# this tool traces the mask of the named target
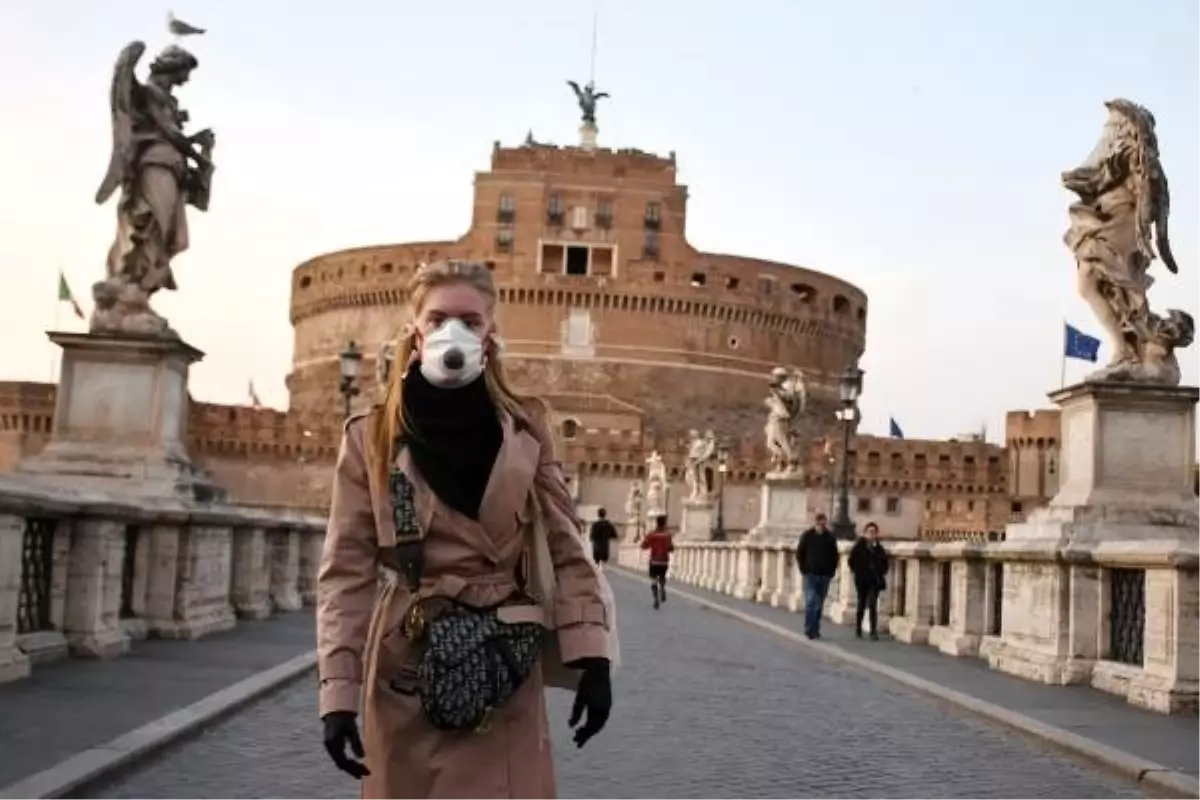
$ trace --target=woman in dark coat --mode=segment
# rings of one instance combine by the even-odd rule
[[[861,638],[864,613],[869,613],[870,637],[873,641],[878,639],[877,627],[878,615],[877,608],[879,595],[886,587],[886,576],[889,566],[889,557],[884,547],[879,541],[879,529],[876,523],[870,522],[863,528],[863,533],[854,544],[849,555],[849,566],[854,578],[857,597],[856,622],[856,636]]]

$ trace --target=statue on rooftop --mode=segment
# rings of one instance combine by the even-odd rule
[[[567,82],[575,92],[584,123],[590,125],[596,125],[595,113],[597,104],[600,99],[610,97],[608,93],[595,91],[594,81],[589,81],[582,89],[575,81],[569,80]]]
[[[1105,103],[1109,114],[1099,143],[1081,166],[1062,173],[1062,184],[1080,198],[1069,209],[1070,226],[1063,239],[1076,257],[1079,290],[1109,337],[1113,352],[1108,366],[1088,376],[1087,381],[1125,381],[1174,386],[1180,382],[1180,370],[1174,351],[1192,344],[1195,324],[1190,313],[1170,308],[1165,317],[1150,311],[1146,294],[1154,280],[1146,272],[1157,255],[1171,274],[1178,272],[1168,239],[1169,187],[1159,157],[1154,118],[1150,111],[1128,100],[1118,99]]]

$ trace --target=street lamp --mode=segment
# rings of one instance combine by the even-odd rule
[[[725,486],[728,469],[728,449],[722,444],[717,450],[718,468],[718,500],[716,521],[712,533],[712,541],[725,541],[727,537],[724,526],[723,510]]]
[[[832,525],[836,538],[849,540],[855,538],[855,525],[849,515],[849,453],[851,429],[858,415],[857,402],[862,390],[863,371],[852,363],[839,378],[839,393],[841,405],[837,415],[843,426],[842,468],[841,481],[836,515]]]
[[[339,355],[340,377],[340,385],[339,390],[344,399],[344,417],[349,418],[351,411],[351,402],[353,397],[359,394],[358,380],[359,366],[363,356],[353,340],[350,340]]]

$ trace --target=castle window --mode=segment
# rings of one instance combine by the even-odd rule
[[[834,297],[832,305],[832,309],[835,314],[845,314],[849,313],[850,307],[850,301],[844,296],[839,294]]]
[[[591,259],[590,274],[599,277],[606,277],[611,275],[613,270],[613,251],[612,247],[598,246],[591,247]]]
[[[729,290],[735,290],[739,287],[740,281],[739,277],[731,276],[727,276],[725,279],[725,288]]]
[[[973,512],[975,509],[975,500],[967,500],[967,508],[968,512]]]
[[[496,246],[498,251],[507,253],[512,251],[513,239],[513,231],[511,227],[502,227],[497,230],[496,237]]]
[[[900,499],[894,496],[886,498],[886,513],[891,514],[896,514],[900,512]]]
[[[547,221],[549,225],[560,226],[563,224],[565,215],[565,207],[561,196],[552,193],[549,198],[547,204]]]
[[[859,322],[865,322],[866,315],[866,311],[865,307],[859,307],[856,312],[856,317]]]
[[[386,262],[382,264],[381,263],[380,268],[381,272],[386,273],[392,273],[394,268],[392,262]]]
[[[566,264],[565,271],[567,275],[578,276],[585,276],[588,274],[589,252],[588,248],[583,246],[568,246],[566,254]]]
[[[1018,515],[1023,513],[1023,504],[1019,501],[1013,501],[1010,506],[1010,512],[1013,514],[1018,514]]]
[[[302,289],[307,289],[311,285],[312,281],[311,276],[305,275],[300,278],[299,283],[299,287]]]
[[[769,297],[774,295],[776,284],[775,279],[769,276],[760,276],[758,281],[760,294],[765,297]]]
[[[602,229],[607,229],[611,228],[613,219],[613,210],[611,202],[607,200],[599,200],[597,204],[595,215],[595,226]]]
[[[660,254],[659,237],[657,230],[645,230],[643,248],[643,258],[647,260],[657,260]]]
[[[656,230],[660,228],[661,224],[661,205],[657,202],[647,202],[644,217],[644,227],[648,229]]]
[[[728,339],[728,347],[733,350],[739,349],[740,345],[740,339],[736,336],[730,336]]]
[[[574,440],[578,434],[578,421],[570,418],[563,421],[561,427],[562,439],[569,441]]]
[[[662,271],[655,271],[653,274],[653,281],[659,283],[663,283],[665,280],[665,273]]]
[[[706,274],[703,272],[694,272],[691,276],[691,286],[698,288],[706,285]]]
[[[871,497],[859,497],[857,500],[857,510],[861,513],[869,513],[872,508]]]
[[[794,283],[790,285],[791,292],[803,303],[807,304],[812,302],[816,296],[816,291],[812,286],[802,283]]]
[[[507,192],[501,194],[498,201],[497,220],[502,223],[511,223],[515,217],[515,201],[513,196]]]

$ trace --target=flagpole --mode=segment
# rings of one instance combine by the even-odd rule
[[[1063,339],[1061,351],[1060,382],[1060,388],[1065,388],[1065,378],[1067,358],[1066,356],[1067,350],[1067,323],[1064,317],[1063,324]]]

